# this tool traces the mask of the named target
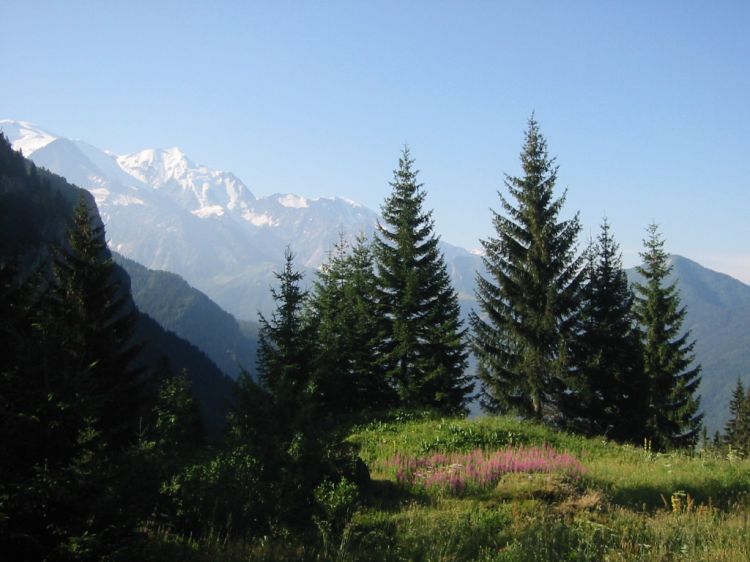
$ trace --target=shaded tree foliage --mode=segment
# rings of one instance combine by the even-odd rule
[[[68,235],[68,245],[58,250],[54,264],[54,282],[50,297],[55,300],[52,304],[57,310],[55,321],[63,326],[64,347],[86,375],[90,400],[96,409],[95,416],[98,426],[112,446],[122,446],[131,442],[136,431],[142,399],[140,371],[132,367],[141,347],[132,341],[137,312],[130,297],[129,290],[115,274],[114,264],[106,244],[103,224],[94,224],[95,219],[87,199],[82,196],[74,211],[72,225]]]
[[[59,252],[51,280],[42,269],[32,276],[10,282],[18,288],[8,294],[3,309],[14,311],[10,318],[12,359],[2,375],[3,428],[12,431],[4,445],[9,464],[3,466],[2,485],[8,500],[2,504],[7,516],[4,536],[9,548],[27,553],[30,559],[97,559],[126,545],[134,531],[138,505],[123,491],[127,479],[123,462],[136,438],[138,418],[138,374],[130,365],[138,351],[130,342],[131,311],[128,301],[115,296],[121,291],[112,277],[102,229],[92,229],[87,203],[82,199],[77,209],[65,249]]]
[[[577,337],[574,341],[576,372],[571,385],[573,390],[567,397],[566,413],[569,417],[568,425],[573,429],[592,435],[605,435],[615,440],[640,443],[645,435],[646,410],[648,385],[643,373],[642,350],[639,331],[633,309],[634,296],[623,268],[619,248],[611,233],[606,219],[602,224],[599,236],[588,252]]]
[[[327,415],[333,416],[370,410],[384,409],[396,403],[396,396],[389,384],[378,353],[384,339],[384,327],[378,312],[377,293],[372,252],[364,237],[359,237],[351,249],[343,236],[319,272],[311,294],[310,307],[317,334],[315,380],[322,407]]]

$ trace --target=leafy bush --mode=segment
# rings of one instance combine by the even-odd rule
[[[198,535],[213,531],[228,535],[239,533],[247,535],[258,534],[267,529],[271,507],[271,490],[261,479],[262,463],[241,446],[221,453],[205,462],[189,466],[163,486],[163,491],[171,500],[175,518],[181,531]]]

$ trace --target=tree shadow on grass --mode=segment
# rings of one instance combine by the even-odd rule
[[[376,509],[389,512],[400,511],[405,505],[414,504],[422,506],[428,506],[434,504],[435,500],[428,494],[422,491],[415,491],[390,480],[384,479],[372,479],[363,491],[363,498],[367,506]]]
[[[731,509],[739,505],[747,505],[750,494],[750,484],[736,484],[728,486],[717,481],[697,483],[683,480],[675,482],[668,488],[643,484],[628,486],[619,486],[609,492],[609,498],[611,502],[622,507],[638,510],[652,511],[656,509],[674,509],[674,501],[684,509],[689,500],[692,507],[697,509],[703,506],[707,506],[725,510]]]

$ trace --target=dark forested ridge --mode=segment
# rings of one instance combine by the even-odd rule
[[[0,259],[4,264],[18,259],[21,274],[28,274],[40,267],[46,271],[55,247],[65,246],[66,234],[77,203],[82,196],[92,210],[97,208],[89,192],[70,184],[66,180],[19,157],[2,138],[0,149]],[[137,364],[144,368],[154,365],[161,357],[165,357],[171,369],[177,373],[185,372],[192,385],[208,431],[215,434],[223,424],[231,394],[232,383],[201,350],[167,330],[150,316],[140,315],[136,322],[133,339],[144,346]],[[120,266],[114,266],[114,276],[125,292],[129,293],[131,286],[130,276]],[[166,308],[179,306],[170,304],[171,292],[165,291],[160,294]],[[96,213],[93,221],[101,226],[101,220]],[[128,295],[129,306],[133,306]]]

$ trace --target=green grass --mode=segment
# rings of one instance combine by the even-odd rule
[[[373,479],[355,513],[339,533],[245,543],[223,544],[218,538],[202,542],[179,537],[163,537],[153,542],[165,551],[161,559],[212,560],[368,560],[607,561],[743,561],[750,560],[750,461],[708,454],[652,453],[638,447],[616,445],[603,439],[588,439],[513,419],[487,417],[474,420],[456,419],[397,419],[360,426],[351,431],[347,439],[359,447]],[[492,488],[471,488],[457,495],[445,490],[399,484],[389,460],[398,455],[420,458],[433,454],[539,446],[546,445],[575,456],[586,469],[583,476],[560,473],[507,473]]]
[[[484,417],[475,420],[459,419],[422,420],[402,422],[376,422],[355,430],[348,439],[360,447],[360,454],[370,468],[374,479],[394,476],[383,469],[385,461],[399,454],[423,456],[436,452],[465,452],[478,448],[488,450],[515,447],[548,445],[576,456],[588,470],[584,479],[588,487],[601,492],[615,505],[640,510],[664,507],[663,495],[668,500],[675,492],[684,492],[700,503],[728,509],[738,504],[745,505],[746,498],[750,493],[750,461],[738,459],[732,461],[709,454],[652,453],[638,447],[618,445],[601,438],[592,439],[553,430],[546,427],[513,419],[498,417]]]
[[[348,439],[358,445],[376,483],[374,497],[352,520],[352,535],[366,541],[350,548],[350,559],[421,560],[750,560],[750,529],[748,525],[748,496],[750,492],[750,462],[738,459],[728,460],[710,454],[652,453],[638,447],[622,446],[600,439],[589,439],[514,419],[486,417],[475,420],[449,419],[377,422],[356,429]],[[398,454],[419,457],[434,453],[467,452],[477,448],[490,451],[510,447],[522,447],[547,445],[576,456],[586,468],[586,474],[577,480],[554,474],[508,474],[492,489],[452,497],[444,492],[406,489],[395,486],[395,475],[386,461]],[[393,485],[388,502],[381,502],[386,483]]]

